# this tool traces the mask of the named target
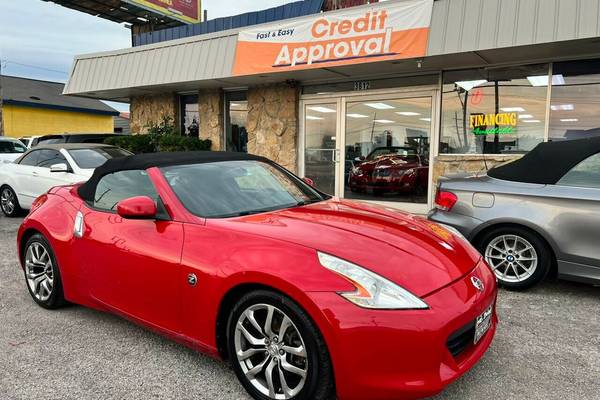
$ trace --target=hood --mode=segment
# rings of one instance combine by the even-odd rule
[[[390,208],[345,200],[333,199],[321,203],[263,214],[210,222],[229,225],[227,227],[298,244],[339,257],[368,269],[400,285],[418,296],[422,297],[457,280],[472,270],[480,258],[479,254],[466,240],[456,236],[433,222]]]

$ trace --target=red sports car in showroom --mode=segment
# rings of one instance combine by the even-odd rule
[[[229,360],[243,386],[256,399],[412,399],[436,394],[472,367],[488,349],[496,329],[495,305],[497,292],[495,276],[474,248],[456,233],[427,220],[382,207],[337,199],[323,194],[278,165],[258,156],[219,152],[136,155],[108,161],[83,185],[56,187],[37,199],[18,232],[19,253],[29,291],[37,304],[50,310],[70,302],[118,314],[212,356]]]
[[[429,178],[428,160],[423,156],[416,154],[414,148],[406,147],[381,147],[373,150],[368,156],[357,159],[357,163],[350,172],[349,183],[351,191],[373,192],[376,196],[388,193],[412,193],[423,194],[427,192],[427,185]]]

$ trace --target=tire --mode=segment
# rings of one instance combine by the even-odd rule
[[[64,296],[60,272],[53,250],[47,240],[41,234],[36,233],[25,243],[23,256],[24,264],[24,274],[27,287],[30,294],[34,301],[40,306],[47,309],[58,309],[66,304]]]
[[[0,190],[0,207],[4,215],[11,218],[17,217],[23,214],[23,211],[19,204],[17,195],[11,187],[5,184]]]
[[[553,260],[552,251],[543,239],[535,233],[520,227],[498,227],[486,233],[477,241],[476,246],[496,274],[500,286],[513,290],[523,290],[531,288],[541,282],[549,273]]]
[[[284,295],[261,289],[244,295],[234,306],[229,317],[227,327],[227,348],[231,364],[239,380],[246,390],[254,399],[260,400],[285,399],[283,386],[279,377],[282,372],[289,390],[287,398],[295,400],[325,400],[334,399],[335,395],[332,367],[328,351],[322,336],[308,315],[292,300]],[[267,317],[272,312],[270,334],[265,330]],[[240,324],[257,344],[252,345],[240,328]],[[305,374],[304,380],[299,374],[288,371],[291,366]],[[287,320],[284,336],[280,341],[278,337],[286,320],[285,316]],[[255,366],[259,370],[251,381],[246,374],[251,374]],[[237,355],[241,351],[245,351],[252,355],[244,359]],[[266,378],[269,368],[273,379],[270,387]],[[295,349],[294,353],[284,350],[287,346]],[[249,315],[258,323],[252,325]]]

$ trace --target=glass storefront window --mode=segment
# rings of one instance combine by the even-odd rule
[[[442,113],[440,147],[440,154],[505,154],[527,152],[544,140],[547,100],[549,65],[545,64],[497,69],[478,69],[446,72],[443,77]]]
[[[248,108],[247,93],[245,92],[230,92],[226,93],[226,150],[236,152],[247,152],[248,134],[246,127],[248,115]]]
[[[346,114],[344,196],[353,199],[420,203],[426,203],[429,177],[429,157],[432,99],[431,96],[386,100],[365,100],[348,102]]]
[[[322,104],[311,104],[305,106],[305,152],[304,156],[305,172],[305,176],[313,180],[316,187],[323,192],[330,194],[335,194],[335,173],[337,121],[338,112],[336,103],[326,103]]]
[[[600,135],[600,115],[599,111],[600,87],[600,60],[553,63],[553,70],[549,140],[567,140],[578,139]]]
[[[180,131],[182,135],[192,137],[199,137],[199,116],[198,95],[180,95]]]

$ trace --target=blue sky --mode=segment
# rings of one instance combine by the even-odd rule
[[[128,47],[131,45],[130,31],[119,24],[62,7],[50,2],[39,0],[0,0],[0,60],[2,64],[2,74],[62,82],[66,81],[75,55]],[[285,4],[291,0],[203,0],[203,8],[207,9],[210,19]],[[128,106],[116,105],[119,110],[127,110]]]

